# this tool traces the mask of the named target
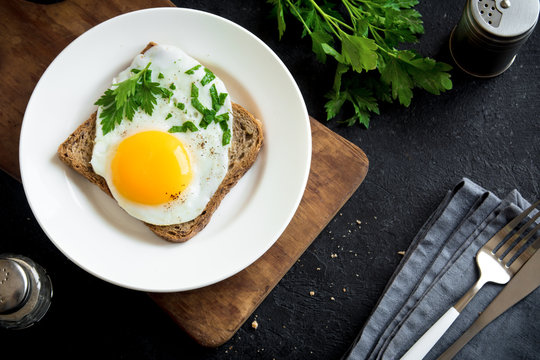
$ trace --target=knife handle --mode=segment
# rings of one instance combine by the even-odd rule
[[[459,311],[455,307],[451,307],[437,322],[430,327],[430,328],[404,355],[400,360],[416,360],[423,359],[425,356],[433,347],[444,334],[459,315]]]

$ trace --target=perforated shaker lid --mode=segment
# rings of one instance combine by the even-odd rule
[[[29,280],[24,268],[16,262],[10,259],[0,258],[0,314],[9,313],[18,309],[24,303],[29,286]]]
[[[519,37],[527,33],[535,27],[539,15],[540,5],[538,0],[471,0],[469,3],[470,9],[477,24],[486,32],[502,38],[508,38]]]

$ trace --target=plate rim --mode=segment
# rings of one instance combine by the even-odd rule
[[[272,234],[272,240],[268,242],[267,246],[261,246],[257,256],[251,256],[246,265],[223,274],[222,276],[193,287],[172,286],[157,288],[140,287],[120,282],[92,270],[89,266],[84,266],[67,252],[51,235],[41,217],[36,211],[36,207],[29,193],[29,181],[26,174],[26,168],[24,164],[26,157],[20,156],[19,163],[23,187],[27,200],[36,220],[50,241],[73,263],[85,271],[96,277],[115,285],[139,291],[162,292],[180,291],[191,290],[207,286],[218,282],[235,275],[251,265],[266,253],[276,242],[283,233],[297,211],[306,188],[311,166],[312,145],[311,128],[309,117],[305,103],[298,85],[290,72],[283,62],[268,45],[248,30],[230,20],[215,14],[195,9],[176,7],[158,7],[131,11],[106,20],[92,27],[71,41],[54,59],[47,67],[36,84],[28,101],[23,118],[20,135],[19,154],[24,155],[25,151],[23,148],[25,144],[23,140],[28,130],[28,109],[31,109],[43,79],[47,77],[56,62],[60,60],[69,49],[81,41],[97,28],[119,19],[141,13],[168,12],[175,11],[191,13],[195,13],[200,16],[212,17],[214,21],[221,21],[246,34],[264,48],[267,54],[272,56],[287,76],[289,81],[301,102],[301,107],[304,115],[305,129],[307,133],[307,146],[305,150],[307,157],[301,184],[301,190],[297,193],[288,215],[278,231]]]

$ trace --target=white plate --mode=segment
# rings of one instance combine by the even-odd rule
[[[25,113],[20,140],[20,167],[25,192],[37,220],[51,241],[72,261],[93,275],[117,285],[133,289],[156,292],[182,291],[201,287],[220,281],[244,269],[271,247],[284,230],[297,209],[307,182],[311,157],[311,134],[307,111],[301,94],[292,76],[272,50],[250,32],[223,18],[203,12],[178,8],[155,8],[125,14],[102,23],[83,34],[62,51],[45,72],[35,88]],[[156,236],[144,225],[120,209],[112,199],[58,160],[56,149],[95,109],[93,103],[110,84],[112,77],[128,65],[133,57],[151,41],[178,46],[214,71],[226,83],[232,100],[244,106],[264,123],[264,145],[256,163],[225,198],[207,227],[188,242],[180,244],[169,243]]]

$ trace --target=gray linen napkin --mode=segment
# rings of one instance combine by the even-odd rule
[[[467,179],[463,179],[454,189],[448,192],[439,206],[422,227],[412,242],[404,258],[390,280],[374,311],[349,351],[344,356],[347,360],[374,359],[398,359],[469,289],[479,276],[475,260],[476,253],[495,233],[530,204],[515,190],[502,199]],[[539,288],[489,325],[461,350],[455,359],[540,359],[540,292]],[[495,284],[487,284],[466,308],[425,359],[435,359],[459,337],[474,321],[482,310],[495,298],[503,286]]]

